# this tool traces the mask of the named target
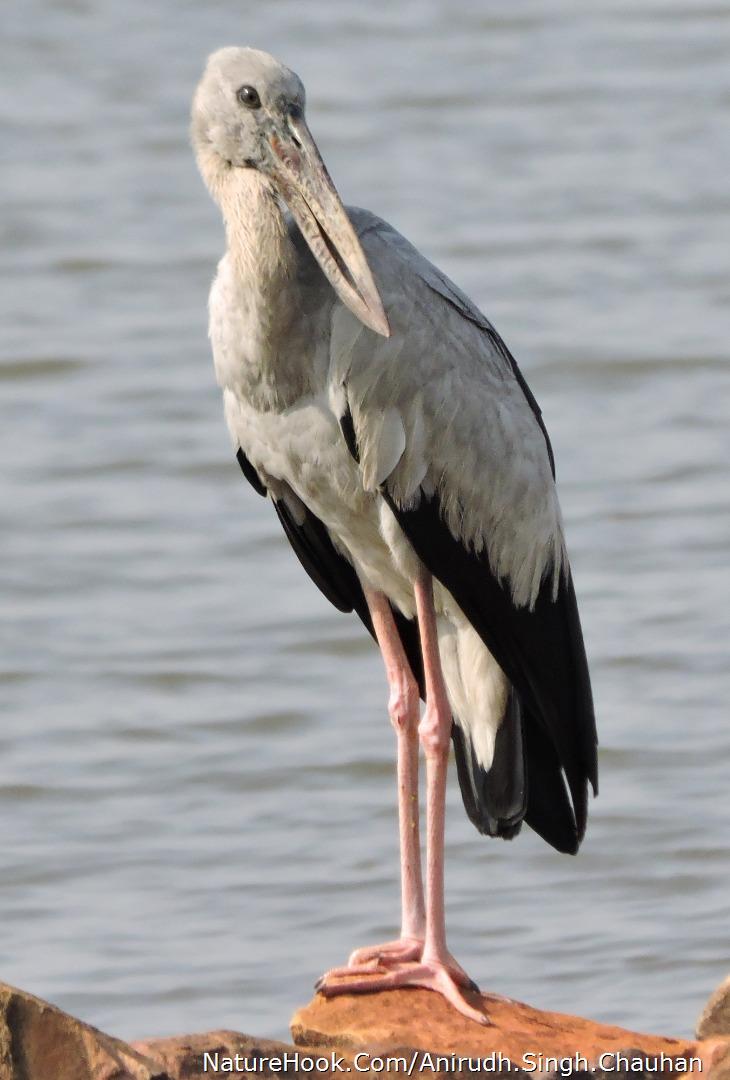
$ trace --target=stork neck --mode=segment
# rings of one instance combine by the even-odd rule
[[[285,281],[290,275],[294,257],[294,249],[288,235],[282,214],[269,181],[251,168],[232,170],[220,194],[220,203],[224,218],[230,259],[238,279],[244,284],[251,299],[260,301],[262,309],[273,311],[278,306]]]
[[[233,321],[226,332],[233,333],[230,354],[221,349],[215,360],[220,385],[231,385],[263,411],[284,406],[303,392],[304,369],[300,362],[290,363],[287,345],[293,324],[300,315],[296,285],[296,250],[289,236],[284,218],[268,181],[253,170],[229,169],[211,189],[222,210],[228,242],[227,256],[221,270],[225,284],[224,323]]]

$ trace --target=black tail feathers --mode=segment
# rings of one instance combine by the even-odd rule
[[[510,839],[518,834],[527,809],[527,785],[521,712],[516,694],[511,690],[504,717],[497,733],[493,761],[488,772],[480,765],[467,734],[454,722],[452,733],[458,777],[467,816],[482,834]]]
[[[488,772],[480,765],[467,734],[454,722],[452,733],[458,777],[467,816],[482,834],[510,839],[520,831],[523,820],[548,843],[560,852],[573,854],[577,852],[585,827],[587,795],[585,789],[575,813],[556,751],[548,735],[529,714],[524,714],[517,694],[511,690],[505,714],[497,734],[493,760]]]
[[[525,751],[529,788],[527,811],[525,817],[526,823],[548,843],[562,853],[576,854],[585,831],[587,812],[587,794],[586,781],[574,786],[575,810],[570,796],[567,783],[553,743],[540,724],[528,716],[525,725]]]

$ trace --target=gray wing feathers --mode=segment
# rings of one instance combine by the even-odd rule
[[[553,481],[551,458],[536,403],[528,398],[515,364],[491,325],[466,296],[393,229],[368,212],[350,211],[378,285],[392,330],[389,340],[371,333],[340,304],[333,308],[329,380],[332,407],[340,414],[349,408],[360,457],[364,485],[371,491],[385,480],[390,494],[404,509],[416,505],[423,492],[438,494],[444,519],[453,535],[476,553],[486,552],[496,575],[509,586],[516,605],[534,604],[544,577],[552,573],[555,591],[566,560],[560,512]]]

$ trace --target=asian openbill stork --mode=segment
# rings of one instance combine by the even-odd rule
[[[297,76],[266,53],[246,48],[225,48],[212,55],[194,97],[191,132],[198,166],[224,217],[228,245],[210,293],[210,338],[227,421],[242,471],[258,494],[269,497],[296,554],[313,581],[340,611],[355,611],[380,646],[390,690],[389,712],[397,737],[403,923],[398,940],[354,951],[347,966],[327,973],[318,984],[325,994],[407,986],[438,990],[463,1014],[484,1024],[486,1017],[463,996],[473,983],[447,950],[443,898],[444,799],[449,744],[452,739],[466,814],[482,834],[512,838],[524,821],[560,852],[575,853],[586,829],[588,781],[597,790],[596,735],[589,677],[554,479],[553,454],[540,410],[511,354],[491,324],[465,295],[388,224],[368,211],[343,207],[306,124],[304,87]],[[425,755],[427,859],[424,897],[418,824],[418,741]]]

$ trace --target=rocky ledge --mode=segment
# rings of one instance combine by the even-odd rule
[[[730,983],[728,979],[711,997],[701,1017],[696,1041],[642,1034],[572,1016],[538,1010],[519,1002],[475,993],[472,1003],[484,1010],[491,1024],[480,1028],[458,1015],[437,995],[422,990],[401,990],[369,995],[344,995],[328,1000],[320,996],[295,1014],[292,1023],[293,1044],[257,1039],[238,1032],[224,1031],[126,1043],[94,1028],[30,994],[0,982],[0,1080],[216,1080],[239,1076],[326,1077],[350,1072],[354,1076],[372,1077],[386,1074],[415,1076],[440,1074],[455,1077],[502,1074],[517,1078],[590,1074],[598,1078],[673,1076],[689,1073],[711,1080],[730,1080]]]

